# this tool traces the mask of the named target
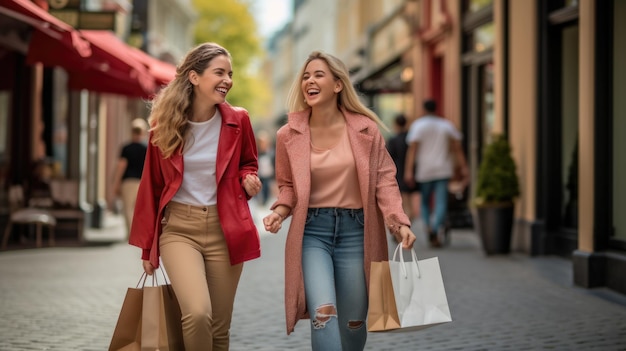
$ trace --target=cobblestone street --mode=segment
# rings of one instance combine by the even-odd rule
[[[369,333],[366,350],[579,350],[626,350],[626,297],[604,289],[587,290],[572,286],[571,262],[559,257],[531,257],[515,254],[504,256],[484,257],[475,232],[457,230],[452,233],[451,246],[435,251],[428,249],[422,240],[416,245],[419,259],[438,256],[454,322],[411,333]],[[120,240],[121,226],[113,225],[102,230],[90,230],[90,246],[15,250],[0,253],[0,351],[40,350],[63,350],[102,351],[107,349],[126,290],[136,284],[141,274],[139,250]],[[260,350],[310,350],[308,321],[300,321],[291,335],[286,336],[283,303],[283,253],[286,230],[275,236],[262,232],[262,258],[246,263],[238,292],[232,326],[231,351]],[[105,238],[116,239],[117,243],[107,244]]]

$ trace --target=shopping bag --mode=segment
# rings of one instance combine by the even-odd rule
[[[367,321],[368,331],[372,332],[396,329],[400,327],[400,323],[396,307],[388,260],[381,262],[371,262],[369,290],[369,303]]]
[[[405,261],[402,254],[400,243],[394,252],[393,259],[389,262],[389,266],[396,306],[401,327],[396,331],[414,331],[452,321],[450,309],[448,304],[438,258],[434,257],[418,261],[414,250],[411,250],[412,261]],[[399,261],[395,258],[399,257]]]
[[[135,288],[128,288],[125,298],[122,305],[116,326],[113,333],[108,351],[140,351],[141,333],[142,326],[141,322],[143,299],[143,289],[139,287],[142,279],[145,281],[146,275],[144,274]]]
[[[154,274],[153,277],[153,286],[144,286],[143,291],[142,317],[141,332],[141,351],[184,351],[184,346],[182,332],[181,311],[172,286],[165,279],[165,284],[159,285]]]

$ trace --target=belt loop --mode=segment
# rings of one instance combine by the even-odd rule
[[[191,214],[191,205],[187,205],[187,216],[190,216]]]
[[[317,217],[319,213],[319,208],[315,208],[313,212],[313,215]]]
[[[339,209],[335,207],[336,208],[333,208],[334,215],[335,217],[339,216]]]

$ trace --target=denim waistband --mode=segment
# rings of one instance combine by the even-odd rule
[[[338,216],[345,214],[352,216],[363,213],[363,209],[352,209],[340,208],[330,207],[328,208],[310,208],[308,209],[308,213],[313,215],[324,214],[329,214],[333,215]]]

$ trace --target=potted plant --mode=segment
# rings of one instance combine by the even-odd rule
[[[476,218],[477,230],[480,235],[484,250],[487,255],[496,254],[505,254],[510,252],[510,248],[514,216],[514,200],[520,193],[518,177],[516,171],[516,166],[511,154],[511,147],[505,136],[498,134],[493,137],[493,141],[486,146],[478,172],[474,203],[476,210]]]

